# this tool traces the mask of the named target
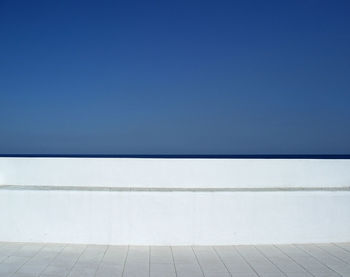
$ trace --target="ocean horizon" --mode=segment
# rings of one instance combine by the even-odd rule
[[[39,158],[43,157],[54,158],[151,158],[174,159],[350,159],[350,154],[0,154],[0,157],[18,157]]]

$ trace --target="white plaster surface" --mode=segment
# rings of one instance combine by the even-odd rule
[[[251,244],[350,242],[350,190],[345,188],[350,186],[350,160],[294,160],[232,159],[130,159],[76,158],[0,158],[0,185],[11,185],[13,189],[0,186],[0,241],[49,242],[133,245],[214,245]],[[141,190],[125,190],[125,188],[141,188]],[[184,188],[185,190],[171,190],[171,188]],[[60,191],[56,188],[70,186]],[[280,190],[294,187],[296,190]],[[236,188],[244,190],[231,190]]]
[[[166,159],[88,158],[0,158],[0,185],[27,185],[48,186],[52,185],[61,186],[148,187],[170,188],[175,187],[212,188],[267,187],[339,187],[350,186],[350,160],[285,159]]]
[[[50,242],[137,245],[204,245],[292,243],[335,242],[350,242],[350,191],[335,192],[323,191],[301,192],[141,192],[43,191],[0,190],[0,241]]]

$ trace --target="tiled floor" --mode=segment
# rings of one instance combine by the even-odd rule
[[[232,276],[251,277],[255,276],[270,277],[288,276],[293,277],[311,276],[326,277],[339,276],[350,277],[350,243],[336,244],[279,245],[249,246],[220,246],[216,247],[202,246],[187,247],[187,246],[164,247],[150,246],[115,246],[81,245],[43,244],[11,243],[2,242],[0,246],[0,277],[32,277],[36,276],[57,277],[65,276],[74,277],[88,277],[92,276],[101,277],[121,276],[136,277],[150,276],[155,277],[195,277],[199,276],[212,277],[225,277]]]

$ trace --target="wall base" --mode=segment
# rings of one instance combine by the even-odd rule
[[[0,241],[50,242],[128,245],[208,245],[298,243],[329,242],[341,242],[350,241],[350,191],[304,191],[232,192],[190,192],[128,191],[28,190],[18,190],[0,189]]]

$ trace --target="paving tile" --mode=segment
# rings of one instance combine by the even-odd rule
[[[16,243],[12,244],[6,243],[8,244],[3,245],[0,250],[0,256],[4,256],[6,257],[12,255],[18,251],[22,246],[23,244]]]
[[[312,277],[314,276],[310,274],[305,272],[306,273],[286,273],[286,276],[289,277]]]
[[[91,277],[95,276],[99,268],[100,264],[101,261],[107,249],[107,246],[89,245],[88,245],[79,256],[75,263],[72,267],[68,275],[68,277],[76,277],[80,276]],[[43,273],[47,274],[46,272]]]
[[[313,275],[318,277],[325,276],[333,277],[334,276],[341,276],[341,275],[335,272],[306,252],[297,247],[293,245],[278,245],[279,250],[280,249],[287,255],[306,270],[309,273]]]
[[[124,265],[101,265],[97,270],[95,277],[121,277],[123,272]]]
[[[94,266],[82,265],[75,265],[68,275],[68,277],[80,277],[82,276],[87,277],[91,277],[95,276],[97,269],[97,267],[93,265]]]
[[[350,242],[348,243],[336,243],[336,245],[344,249],[349,252],[350,252]]]
[[[72,266],[68,267],[61,266],[55,265],[48,265],[50,266],[46,267],[44,271],[42,272],[40,276],[44,276],[46,275],[58,277],[62,277],[66,276],[70,273]]]
[[[193,249],[189,246],[173,246],[172,249],[175,265],[180,264],[196,264],[199,266],[197,262],[197,260],[194,254]]]
[[[315,244],[316,246],[330,254],[347,263],[348,264],[350,264],[350,251],[348,251],[343,248],[342,247],[335,244]]]
[[[239,253],[254,270],[259,276],[281,276],[283,275],[280,269],[275,265],[254,246],[237,246],[236,248]]]
[[[18,271],[25,262],[28,261],[29,258],[27,257],[9,256],[0,263],[0,276],[7,276]]]
[[[217,247],[214,247],[214,248],[218,255],[221,259],[230,273],[234,276],[244,275],[249,276],[258,276],[255,272],[251,267],[241,256],[238,252],[235,247],[231,246],[221,246]]]
[[[168,246],[154,246],[150,247],[150,276],[153,277],[163,276],[176,277],[176,274],[174,262],[171,248]]]
[[[302,276],[311,276],[306,270],[289,257],[279,249],[276,247],[272,245],[263,245],[261,246],[256,246],[257,249],[266,257],[277,267],[286,275],[298,275],[298,274]]]
[[[128,252],[127,258],[125,264],[123,275],[123,276],[132,277],[137,276],[142,277],[146,276],[148,277],[149,275],[150,268],[149,267],[149,247],[143,246],[130,246]]]
[[[191,246],[176,246],[172,248],[173,256],[175,263],[175,269],[178,277],[187,277],[193,276],[195,277],[199,276],[203,277],[204,276],[197,259]]]
[[[0,242],[0,277],[283,277],[350,277],[350,244],[345,243],[339,244],[321,244],[238,246],[217,246],[213,247],[207,246],[130,246],[78,245],[10,243]]]
[[[15,273],[20,273],[25,275],[26,274],[30,275],[34,275],[38,276],[40,273],[44,271],[47,266],[48,265],[38,265],[26,264],[19,268],[19,270]]]
[[[24,273],[18,272],[8,277],[36,277],[39,275],[32,273],[34,274],[28,273]]]
[[[328,252],[321,248],[316,246],[317,245],[313,245],[307,244],[309,245],[298,245],[297,247],[308,253],[318,261],[336,273],[337,273],[342,276],[346,276],[350,275],[350,265],[342,260],[332,255]]]
[[[104,255],[101,261],[101,265],[106,266],[124,266],[126,257],[128,252],[128,247],[126,246],[109,246]]]
[[[107,246],[100,246],[90,245],[92,246],[87,246],[86,248],[80,256],[77,262],[77,265],[80,266],[98,266],[104,256],[105,253],[107,249]]]
[[[193,247],[194,252],[201,268],[205,276],[211,276],[216,274],[219,275],[225,275],[229,274],[228,270],[215,251],[213,247]]]
[[[233,273],[230,271],[229,271],[232,276],[241,276],[241,275],[243,276],[256,277],[258,276],[257,273],[253,272],[255,271],[248,272],[244,272],[240,271],[242,272],[237,272]]]
[[[151,262],[150,269],[150,276],[153,277],[163,276],[172,277],[176,277],[176,273],[175,269],[174,264],[170,263],[160,263],[152,264]]]
[[[86,246],[84,245],[66,245],[61,250],[55,257],[42,272],[40,276],[43,275],[51,275],[55,277],[64,277],[68,275],[71,271],[73,267],[77,262],[79,258],[82,254],[86,248]]]
[[[20,266],[15,266],[11,264],[7,264],[1,263],[0,266],[0,276],[7,276],[14,273],[18,270]]]
[[[151,263],[158,264],[169,264],[169,263],[173,264],[173,258],[171,248],[168,246],[152,246],[150,249],[150,259]]]
[[[30,257],[32,257],[36,255],[45,245],[43,244],[25,244],[17,250],[16,253],[17,256]]]
[[[180,277],[192,277],[190,276],[197,277],[203,277],[204,275],[201,270],[199,266],[200,265],[192,264],[188,264],[190,263],[184,264],[176,264],[176,262],[175,261],[175,265],[177,276]]]
[[[205,277],[231,277],[231,274],[227,272],[207,272],[206,274],[205,272]]]

